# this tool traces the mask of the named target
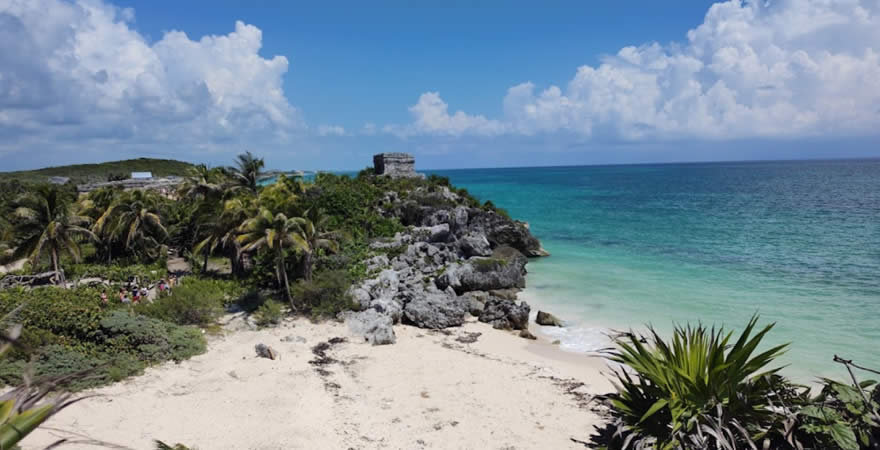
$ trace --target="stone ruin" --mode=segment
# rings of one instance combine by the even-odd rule
[[[411,154],[403,153],[380,153],[373,156],[373,162],[375,174],[388,176],[393,178],[410,177],[416,177],[425,178],[425,175],[415,171],[414,166],[414,158]]]

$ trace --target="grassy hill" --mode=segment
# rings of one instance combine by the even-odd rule
[[[0,181],[6,181],[17,180],[23,182],[47,182],[49,177],[58,176],[71,178],[71,182],[77,184],[81,183],[106,181],[109,174],[121,174],[127,176],[132,172],[152,172],[153,176],[158,177],[173,175],[184,176],[192,165],[186,162],[164,159],[138,158],[128,160],[116,161],[93,164],[82,164],[52,167],[26,171],[6,172],[0,172]]]

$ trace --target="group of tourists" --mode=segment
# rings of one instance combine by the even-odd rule
[[[137,304],[141,301],[149,300],[150,291],[155,287],[160,294],[164,292],[170,292],[177,283],[177,277],[172,275],[167,281],[163,278],[153,285],[149,285],[148,281],[143,285],[139,286],[138,280],[134,277],[127,282],[126,285],[121,287],[117,293],[118,299],[122,304]],[[109,301],[107,290],[103,290],[100,297],[102,305],[107,305]]]

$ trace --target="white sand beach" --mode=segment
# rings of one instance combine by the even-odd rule
[[[588,403],[593,394],[611,391],[601,360],[564,352],[542,338],[533,342],[475,321],[444,332],[396,325],[397,344],[373,347],[350,335],[345,325],[333,322],[314,324],[300,318],[273,329],[231,331],[241,323],[233,319],[222,336],[209,338],[209,351],[188,361],[151,368],[144,375],[88,393],[97,395],[63,411],[22,443],[25,449],[38,449],[64,437],[81,442],[64,448],[96,448],[83,440],[92,439],[135,449],[151,449],[153,438],[201,449],[422,449],[544,449],[585,448],[579,441],[588,440],[594,425],[602,421]],[[347,341],[334,345],[325,354],[333,361],[315,366],[314,346],[335,337],[346,337]],[[281,357],[277,360],[256,357],[254,346],[261,342],[275,348]],[[480,333],[474,343],[461,343],[476,333]]]

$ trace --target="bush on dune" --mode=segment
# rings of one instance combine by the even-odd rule
[[[148,365],[170,360],[180,361],[205,351],[206,345],[200,330],[136,314],[127,308],[109,309],[100,305],[100,290],[89,288],[62,289],[53,286],[31,290],[9,289],[0,292],[0,315],[15,311],[9,318],[24,326],[18,343],[0,369],[0,381],[9,384],[19,384],[28,369],[31,377],[43,379],[87,372],[88,376],[78,378],[69,388],[75,390],[98,386],[138,374]]]
[[[259,328],[275,326],[281,323],[284,315],[284,309],[286,305],[284,303],[270,299],[263,303],[254,313],[255,322]]]
[[[188,327],[184,327],[168,322],[123,311],[117,310],[109,313],[101,322],[102,343],[107,348],[136,355],[145,362],[152,363],[169,360],[180,361],[201,353],[205,350],[205,342],[199,329]]]
[[[25,305],[15,316],[16,321],[22,324],[25,330],[45,330],[57,336],[62,336],[82,341],[93,340],[98,330],[103,311],[100,305],[100,290],[84,287],[72,289],[66,289],[54,287],[45,287],[29,290],[16,288],[0,291],[0,314],[9,313],[21,305]]]
[[[300,280],[291,287],[292,296],[299,306],[314,317],[333,317],[341,311],[355,309],[356,305],[347,292],[351,284],[348,275],[345,271],[336,270],[317,273],[311,281]]]
[[[171,292],[163,293],[151,303],[144,303],[136,307],[136,311],[147,316],[182,325],[191,325],[206,326],[214,324],[224,312],[226,307],[239,300],[242,295],[242,288],[236,282],[188,277]]]

